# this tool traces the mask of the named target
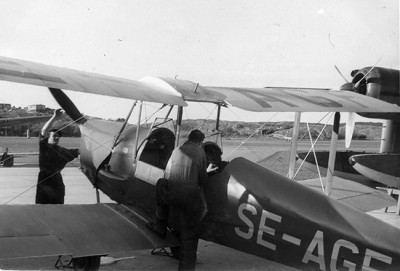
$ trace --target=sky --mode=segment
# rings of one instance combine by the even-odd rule
[[[377,66],[399,69],[399,0],[290,0],[218,0],[59,0],[1,0],[0,5],[0,55],[30,61],[137,80],[147,76],[176,77],[205,85],[222,86],[259,87],[269,86],[338,88],[345,82],[335,69],[335,64],[349,81],[352,70],[375,65],[379,59]],[[84,114],[106,118],[125,118],[133,101],[67,91],[68,95]],[[0,103],[10,103],[16,106],[26,106],[32,104],[42,104],[57,109],[57,104],[46,88],[5,82],[0,82]],[[222,110],[221,119],[244,121],[270,121],[293,120],[293,113],[252,113],[233,108]],[[214,105],[192,104],[185,110],[184,117],[192,119],[215,117]],[[308,113],[302,115],[302,121],[316,122],[322,118],[323,114]],[[146,114],[150,115],[158,105],[151,104],[146,106]]]

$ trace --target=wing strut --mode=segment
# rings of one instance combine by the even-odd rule
[[[291,146],[291,149],[289,161],[289,165],[288,178],[292,179],[293,177],[294,179],[295,171],[295,160],[297,151],[297,147],[299,130],[301,116],[301,112],[297,112],[296,111],[295,116],[293,131]]]
[[[143,103],[142,101],[139,101],[139,109],[137,122],[136,131],[136,135],[134,149],[135,150],[134,155],[134,161],[133,159],[135,166],[137,162],[137,158],[138,150],[137,151],[138,145],[139,136],[140,126],[141,118]]]
[[[113,150],[115,147],[118,143],[118,141],[127,124],[130,117],[137,103],[137,101],[135,101],[131,107],[130,111],[129,111],[128,115],[125,120],[113,143],[112,148]],[[136,151],[136,148],[135,149]]]
[[[166,117],[165,115],[165,119],[168,119],[170,114],[174,107],[174,105],[170,105],[170,109],[168,111]]]
[[[217,115],[216,124],[216,129],[217,135],[215,140],[217,144],[218,143],[218,139],[221,138],[221,146],[222,144],[222,137],[219,130],[220,122],[221,106],[221,105],[219,102],[218,105]]]
[[[355,124],[355,120],[356,116],[354,112],[349,112],[348,114],[348,118],[346,123],[345,134],[345,146],[347,150],[350,146],[352,139],[352,137],[354,132]]]
[[[175,143],[175,148],[178,147],[179,143],[180,131],[182,119],[183,111],[183,107],[181,106],[178,107],[176,127],[175,136],[176,134]]]
[[[340,117],[340,113],[336,112],[334,116],[334,121],[332,133],[331,138],[331,143],[329,156],[327,172],[327,175],[325,187],[325,193],[328,197],[330,195],[332,187],[332,183],[334,171],[335,162],[336,156],[337,144],[339,129]]]

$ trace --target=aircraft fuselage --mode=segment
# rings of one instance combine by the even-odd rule
[[[364,213],[350,207],[243,158],[235,158],[221,172],[211,177],[204,186],[209,210],[202,223],[202,238],[293,267],[305,270],[400,270],[399,230]],[[134,126],[128,126],[120,136],[116,134],[121,130],[122,124],[98,120],[85,120],[81,122],[82,143],[81,148],[81,158],[82,170],[92,183],[117,203],[139,206],[150,214],[154,214],[155,202],[155,185],[158,179],[163,177],[164,169],[174,147],[175,137],[173,131],[166,128],[158,128],[151,130],[142,129],[138,132]],[[81,115],[68,103],[69,112],[75,112],[73,119],[79,121]],[[66,97],[59,93],[55,95],[65,104]],[[393,116],[389,114],[380,116]],[[387,93],[392,94],[392,90]]]
[[[397,242],[400,238],[400,231],[376,219],[321,194],[243,158],[235,158],[221,172],[211,177],[205,187],[209,210],[202,223],[202,238],[252,254],[305,270],[398,270],[400,266],[400,255]],[[118,131],[119,124],[102,121],[88,121],[82,126],[81,162],[83,171],[93,184],[112,199],[122,204],[140,206],[150,214],[154,212],[155,204],[155,182],[163,175],[163,171],[174,146],[174,136],[172,131],[164,128],[154,130],[149,133],[143,130],[139,137],[138,150],[135,154],[136,127],[127,128],[112,151],[114,135],[112,131]]]

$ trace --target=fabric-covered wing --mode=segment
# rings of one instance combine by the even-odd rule
[[[150,249],[177,245],[178,241],[169,233],[166,239],[161,239],[144,227],[144,221],[137,217],[134,211],[123,205],[113,204],[96,204],[94,205],[6,205],[0,207],[0,214],[2,218],[0,222],[0,259],[38,257],[64,255],[72,255],[72,257],[78,257],[100,255],[106,255],[113,252],[130,251],[144,249]]]
[[[248,111],[265,112],[400,112],[400,107],[383,101],[353,92],[322,89],[313,89],[273,88],[269,87],[265,88],[235,88],[209,87],[210,90],[226,97],[225,101],[232,105]]]
[[[382,101],[378,99],[370,97],[353,92],[327,89],[307,88],[293,88],[277,87],[255,88],[219,87],[213,87],[203,86],[190,81],[167,78],[153,78],[153,80],[163,81],[171,87],[178,91],[186,101],[223,103],[221,104],[225,105],[229,104],[248,111],[263,112],[363,112],[381,112],[400,113],[400,107],[396,105]]]
[[[96,94],[152,102],[180,105],[185,106],[186,104],[183,100],[180,94],[171,88],[163,88],[156,85],[149,85],[145,82],[131,80],[115,77],[58,67],[3,57],[0,57],[0,80],[55,88]]]
[[[147,77],[139,81],[131,80],[47,65],[15,59],[0,57],[0,80],[2,80],[89,93],[167,104],[186,105],[185,101],[220,103],[224,105],[229,104],[248,111],[265,112],[337,112],[400,113],[400,107],[380,100],[353,92],[324,89],[302,88],[286,88],[278,87],[256,88],[221,87],[208,87],[190,81],[167,78]]]
[[[396,200],[384,192],[373,189],[361,184],[334,176],[332,191],[330,197],[331,197],[361,211],[366,212],[396,205],[397,204]],[[302,184],[322,193],[321,184],[319,179],[311,179],[298,182]],[[322,178],[324,184],[326,178]]]
[[[173,89],[181,94],[185,101],[200,102],[220,103],[225,104],[226,96],[220,94],[213,91],[208,88],[196,83],[190,81],[167,78],[150,77],[146,77],[141,80],[141,82],[145,82],[149,84],[154,84],[160,86],[164,86],[164,89],[168,87]]]

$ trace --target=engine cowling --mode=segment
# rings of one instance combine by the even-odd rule
[[[366,67],[360,70],[354,70],[352,73],[353,78],[352,81],[353,84],[358,85],[355,91],[362,94],[383,100],[387,102],[396,104],[400,105],[399,73],[399,70],[389,69],[378,67],[376,67],[371,70],[372,67]],[[358,82],[361,80],[360,84]]]
[[[358,93],[379,99],[391,103],[396,104],[400,106],[400,97],[399,78],[400,70],[389,69],[380,67],[366,67],[359,70],[353,70],[351,74],[353,78],[351,83],[346,84],[341,87],[341,89],[354,91]],[[361,113],[362,116],[370,118],[389,119],[398,121],[400,118],[400,114],[384,113]]]

